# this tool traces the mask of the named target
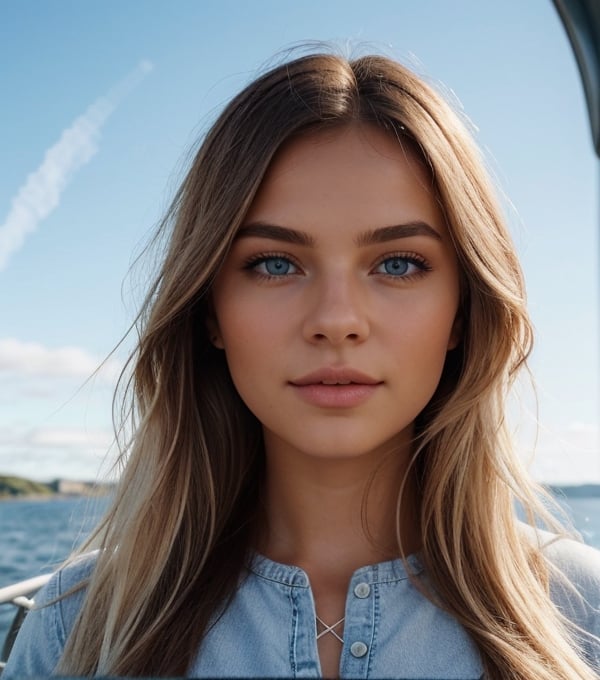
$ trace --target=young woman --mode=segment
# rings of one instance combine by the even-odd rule
[[[144,305],[131,385],[136,434],[122,455],[125,463],[118,495],[90,545],[100,549],[75,559],[54,577],[25,623],[3,678],[50,674],[146,676],[277,677],[593,679],[600,668],[600,557],[592,548],[521,525],[514,516],[515,499],[548,522],[536,488],[521,469],[504,431],[504,396],[531,349],[521,270],[477,153],[459,118],[427,85],[397,63],[376,55],[351,61],[332,55],[312,55],[284,64],[253,82],[228,105],[205,139],[161,229],[169,235],[162,267]]]

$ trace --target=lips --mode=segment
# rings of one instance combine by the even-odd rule
[[[376,385],[382,382],[364,373],[348,367],[342,367],[338,368],[332,367],[326,367],[310,373],[297,379],[292,380],[291,384],[297,386],[304,386],[317,384],[334,385],[346,385],[350,384],[367,385]]]
[[[344,368],[324,368],[303,376],[290,382],[290,384],[301,398],[312,405],[322,408],[335,408],[340,409],[356,407],[368,400],[377,390],[383,382],[354,369],[346,367]]]

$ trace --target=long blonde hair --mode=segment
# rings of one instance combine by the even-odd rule
[[[505,435],[504,404],[507,391],[529,353],[533,336],[525,308],[523,281],[516,255],[475,147],[458,115],[428,86],[403,66],[378,55],[349,60],[331,54],[314,54],[278,66],[253,82],[230,102],[206,136],[158,234],[168,243],[162,265],[139,316],[139,344],[131,360],[133,369],[129,389],[135,436],[122,453],[124,469],[115,501],[90,543],[101,547],[80,616],[67,645],[60,670],[69,674],[178,675],[186,673],[208,628],[233,596],[252,546],[259,489],[263,470],[263,448],[260,424],[248,411],[232,384],[223,354],[211,345],[206,325],[212,282],[277,150],[290,138],[308,130],[360,122],[377,126],[412,147],[427,165],[462,267],[461,346],[449,353],[439,389],[418,419],[415,459],[422,501],[422,557],[435,599],[465,627],[479,648],[487,678],[551,680],[594,677],[579,655],[566,625],[548,597],[547,571],[541,551],[521,534],[513,512],[516,498],[532,513],[543,512],[535,489],[521,469]]]

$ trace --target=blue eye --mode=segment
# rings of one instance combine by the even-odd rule
[[[400,279],[407,279],[419,274],[423,274],[430,270],[429,264],[419,256],[411,254],[397,255],[385,258],[377,265],[374,271],[379,274],[383,274],[389,277]]]
[[[396,257],[387,259],[382,262],[380,266],[383,266],[385,273],[390,275],[399,276],[405,275],[409,269],[409,263],[406,258]]]
[[[258,273],[269,276],[279,277],[297,273],[297,269],[295,265],[287,259],[282,257],[272,256],[274,257],[265,257],[255,263],[253,267]]]

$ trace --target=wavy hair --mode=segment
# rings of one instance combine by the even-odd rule
[[[460,118],[434,90],[406,68],[383,56],[367,56],[352,60],[329,54],[313,54],[279,65],[254,81],[232,100],[207,133],[160,229],[158,238],[166,244],[162,264],[138,317],[139,343],[131,359],[131,377],[127,387],[135,434],[122,451],[123,472],[114,502],[89,544],[101,547],[80,615],[66,648],[59,670],[71,674],[180,676],[189,667],[206,632],[233,595],[253,545],[259,490],[264,465],[261,426],[236,394],[223,354],[212,346],[207,329],[211,285],[277,151],[286,141],[306,131],[358,123],[377,126],[413,148],[428,168],[457,253],[461,270],[462,343],[449,354],[438,390],[418,419],[414,461],[421,490],[422,559],[433,591],[428,595],[462,624],[478,646],[487,678],[524,680],[593,679],[593,675],[578,653],[574,634],[548,598],[548,568],[540,550],[521,530],[513,512],[516,498],[534,515],[545,514],[536,489],[522,470],[505,434],[505,395],[531,350],[532,332],[526,311],[523,280],[516,254],[476,148]]]

